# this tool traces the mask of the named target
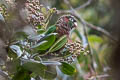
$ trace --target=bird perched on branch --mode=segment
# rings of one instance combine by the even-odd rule
[[[77,22],[74,16],[70,15],[64,15],[60,17],[57,21],[55,25],[49,27],[45,33],[43,33],[43,37],[42,35],[40,39],[40,35],[39,37],[38,35],[39,39],[37,42],[38,43],[40,43],[45,40],[49,41],[47,42],[46,43],[47,47],[48,48],[45,48],[45,50],[47,49],[50,48],[48,52],[49,53],[47,53],[40,57],[45,58],[52,60],[50,59],[54,59],[54,58],[59,60],[60,58],[64,56],[63,54],[63,52],[66,56],[67,52],[68,54],[67,49],[65,49],[66,42],[67,43],[72,43],[71,39],[69,37],[70,33],[72,29],[77,27]],[[52,42],[51,40],[47,40],[49,38],[46,39],[46,37],[47,37],[52,33],[56,33],[58,34],[57,39],[54,45]],[[51,43],[53,44],[48,45],[47,44],[48,44]],[[64,36],[65,35],[67,36]],[[57,45],[58,44],[60,45]]]
[[[54,32],[58,33],[59,36],[67,35],[68,38],[70,33],[70,32],[73,28],[77,27],[77,22],[74,16],[70,15],[65,15],[61,16],[57,21],[56,24],[48,28],[48,31],[44,34],[48,34]]]
[[[70,15],[64,15],[59,18],[58,19],[55,25],[53,25],[49,27],[48,28],[43,35],[38,35],[39,38],[37,39],[38,43],[42,41],[51,33],[57,33],[58,34],[57,38],[62,37],[64,35],[66,35],[69,43],[70,38],[69,40],[69,37],[70,33],[72,29],[77,27],[77,22],[74,16]],[[70,42],[71,42],[71,41],[70,40]]]
[[[48,29],[45,34],[49,34],[53,32],[58,33],[58,37],[57,35],[58,38],[62,36],[66,35],[67,39],[66,37],[67,41],[63,44],[62,45],[59,50],[53,52],[53,54],[50,53],[49,56],[47,54],[47,58],[48,56],[50,58],[51,56],[53,60],[54,58],[53,57],[54,55],[55,59],[56,59],[60,60],[59,59],[60,56],[64,56],[60,54],[62,54],[61,51],[65,53],[66,53],[68,52],[63,50],[65,49],[66,51],[65,46],[65,44],[68,43],[72,43],[72,40],[69,38],[70,34],[70,33],[72,29],[77,27],[77,22],[74,16],[70,15],[64,15],[62,16],[57,20],[56,24],[48,28]],[[57,57],[58,55],[59,57]]]

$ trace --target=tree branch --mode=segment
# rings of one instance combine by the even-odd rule
[[[92,0],[88,0],[87,2],[80,6],[74,9],[73,9],[68,0],[64,0],[64,1],[66,4],[66,6],[67,4],[70,9],[71,10],[60,10],[59,9],[58,14],[70,14],[74,16],[79,20],[80,20],[81,23],[83,23],[88,27],[101,33],[108,37],[109,39],[116,43],[118,42],[118,40],[112,36],[109,32],[102,28],[98,26],[96,26],[84,20],[76,10],[79,10],[88,6],[89,5],[91,5],[89,4],[93,1]]]
[[[87,2],[80,6],[76,8],[75,9],[75,10],[79,10],[88,6],[89,5],[91,5],[89,4],[93,1],[92,0],[88,0]]]
[[[109,32],[102,28],[98,26],[96,26],[86,21],[81,17],[79,13],[78,13],[74,10],[75,11],[70,10],[66,10],[62,11],[64,10],[59,10],[57,14],[70,14],[74,16],[79,20],[81,20],[79,21],[83,23],[87,25],[86,26],[101,33],[108,37],[109,39],[116,43],[118,42],[118,40],[112,36]]]
[[[69,1],[68,0],[64,0],[64,3],[66,3],[66,6],[67,4],[70,10],[60,10],[61,12],[59,13],[67,13],[72,11],[72,9],[70,8],[72,8]],[[90,3],[94,0],[88,0],[87,2],[82,5],[81,5],[73,10],[79,10],[84,8],[88,6],[89,4],[90,6]]]

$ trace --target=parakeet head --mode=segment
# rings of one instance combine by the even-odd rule
[[[77,27],[77,22],[74,16],[70,15],[66,15],[62,16],[58,19],[56,24],[57,28],[57,30],[56,31],[61,35],[65,35],[63,34],[68,35],[69,35],[70,32],[73,28]]]
[[[70,15],[67,15],[61,17],[62,18],[63,17],[64,20],[67,25],[68,23],[68,27],[72,28],[70,29],[77,27],[77,22],[74,16]]]

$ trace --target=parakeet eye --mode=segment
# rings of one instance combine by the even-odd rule
[[[73,22],[74,21],[71,17],[69,20]]]

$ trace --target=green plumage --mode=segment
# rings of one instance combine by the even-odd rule
[[[63,16],[62,16],[57,20],[56,24],[49,27],[45,33],[45,35],[49,34],[55,32],[53,33],[58,33],[58,35],[59,37],[65,35],[69,36],[70,31],[75,27],[76,27],[76,23],[75,25],[76,21],[75,18],[73,16],[69,15],[65,15]]]

